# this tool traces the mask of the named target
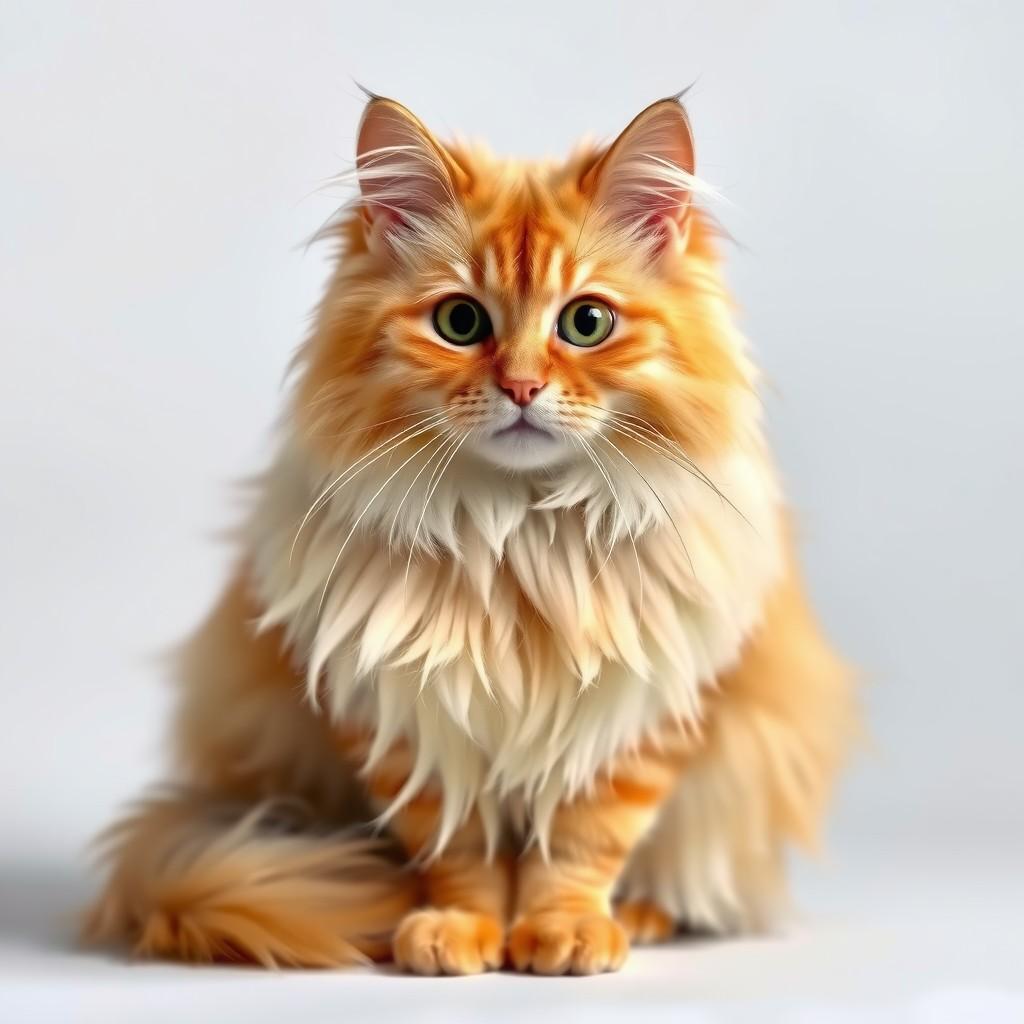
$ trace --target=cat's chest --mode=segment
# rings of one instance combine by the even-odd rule
[[[504,562],[476,575],[464,564],[422,562],[397,579],[371,554],[327,613],[313,640],[314,664],[326,702],[335,718],[353,718],[376,735],[373,754],[382,756],[397,739],[409,740],[417,758],[416,778],[436,777],[455,804],[522,793],[530,803],[548,784],[566,793],[586,784],[611,757],[646,738],[669,718],[692,721],[699,716],[702,688],[735,656],[754,611],[718,602],[694,586],[666,537],[595,554],[538,524],[544,538],[523,531],[509,539]]]
[[[294,548],[295,526],[308,502],[308,492],[298,492],[291,502],[268,503],[254,525],[255,576],[267,611],[264,622],[285,626],[290,644],[306,665],[309,696],[338,721],[356,720],[375,736],[371,758],[402,738],[415,750],[414,783],[437,778],[445,794],[445,815],[454,821],[472,805],[485,806],[517,794],[536,807],[546,792],[565,794],[589,782],[608,758],[642,740],[668,717],[694,720],[700,713],[701,689],[738,655],[779,567],[774,494],[762,476],[748,474],[755,524],[722,513],[721,504],[695,496],[677,522],[607,546],[588,534],[586,516],[576,507],[523,510],[501,522],[482,506],[460,505],[455,547],[429,552],[395,553],[375,527],[355,529],[327,516]]]

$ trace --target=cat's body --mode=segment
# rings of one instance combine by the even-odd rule
[[[646,110],[609,150],[582,153],[563,166],[501,164],[478,152],[442,148],[410,114],[388,100],[370,103],[359,140],[362,205],[335,229],[344,252],[299,365],[299,378],[279,453],[259,485],[236,579],[185,655],[178,735],[184,787],[150,802],[112,834],[112,879],[91,920],[94,935],[132,941],[143,953],[320,965],[389,953],[418,973],[469,973],[510,960],[519,969],[585,973],[618,967],[632,938],[662,938],[677,922],[724,931],[766,924],[782,893],[782,844],[810,838],[852,724],[846,673],[822,640],[802,599],[776,477],[760,430],[753,369],[732,323],[707,223],[691,204],[692,141],[679,103],[667,100]],[[401,852],[392,860],[350,830],[381,822]],[[264,803],[298,797],[303,812]]]

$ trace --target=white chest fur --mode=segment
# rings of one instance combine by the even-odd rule
[[[475,464],[453,469],[425,505],[411,476],[367,472],[355,477],[297,531],[324,482],[295,444],[286,445],[266,478],[249,534],[257,587],[266,609],[265,624],[281,624],[308,668],[309,694],[328,714],[368,724],[376,734],[371,760],[404,735],[416,750],[415,769],[393,810],[434,775],[444,791],[439,848],[471,807],[477,806],[492,835],[497,833],[503,800],[514,796],[526,806],[534,831],[542,837],[557,800],[587,785],[612,755],[640,742],[669,716],[693,723],[700,715],[701,689],[735,658],[761,611],[765,592],[781,570],[778,490],[763,447],[758,440],[708,470],[734,509],[697,478],[674,467],[644,466],[644,486],[623,476],[612,504],[604,481],[586,464],[549,485],[528,483]],[[665,505],[644,494],[653,485]]]

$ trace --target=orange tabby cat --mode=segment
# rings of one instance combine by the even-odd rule
[[[328,230],[340,253],[312,335],[303,348],[278,456],[259,484],[233,581],[181,659],[177,786],[147,800],[106,836],[110,876],[87,927],[92,938],[127,943],[140,955],[322,967],[389,955],[413,973],[470,974],[508,963],[520,971],[587,974],[619,968],[631,942],[659,941],[681,925],[724,932],[765,926],[783,895],[783,844],[810,841],[853,724],[848,676],[821,636],[801,591],[775,472],[761,432],[755,372],[732,320],[709,221],[698,207],[691,128],[677,98],[646,108],[609,148],[585,148],[563,163],[512,163],[463,146],[445,146],[397,102],[373,98],[361,120],[357,159],[360,200]]]

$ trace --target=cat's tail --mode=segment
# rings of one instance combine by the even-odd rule
[[[383,841],[346,831],[316,829],[296,815],[294,808],[272,803],[248,807],[192,791],[175,791],[146,800],[100,839],[102,856],[109,870],[106,886],[85,919],[84,934],[86,941],[130,948],[136,955],[199,962],[227,961],[256,963],[266,966],[332,967],[388,957],[391,933],[418,898],[416,873],[396,859]]]

